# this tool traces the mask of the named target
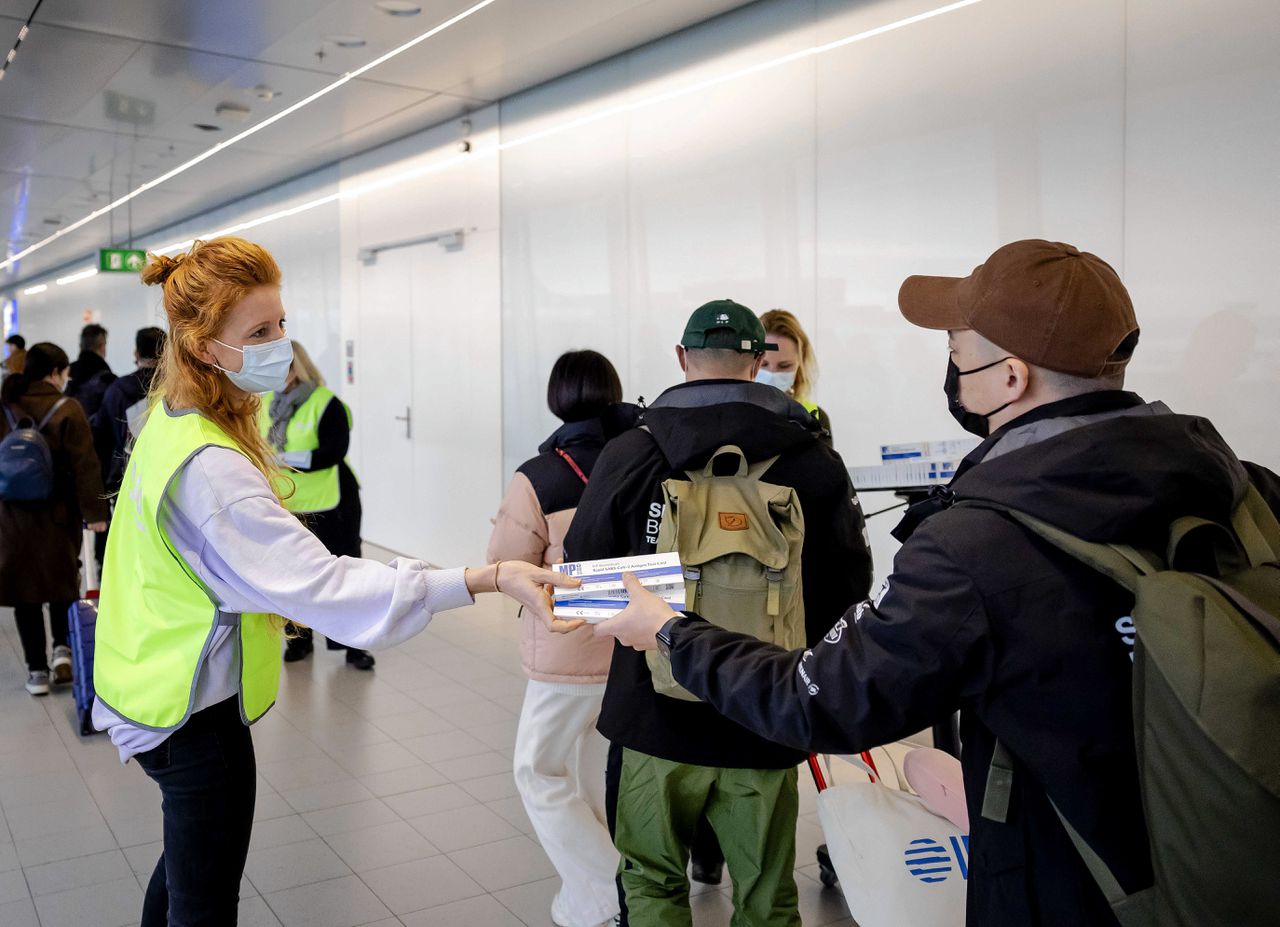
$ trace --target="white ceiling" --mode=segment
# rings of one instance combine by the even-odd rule
[[[474,0],[415,0],[423,12],[413,17],[390,17],[363,0],[46,0],[0,87],[0,251],[12,254],[305,96],[469,7]],[[135,236],[414,131],[444,122],[503,97],[743,5],[747,0],[498,0],[489,7],[131,202]],[[37,252],[3,274],[0,284],[19,283],[127,237],[127,205],[115,211],[114,230],[105,216]],[[6,52],[36,0],[0,0],[0,56]],[[147,102],[155,112],[142,126],[112,118],[106,106],[111,93]],[[247,121],[230,121],[214,111],[223,102],[252,107]],[[334,35],[359,35],[367,45],[348,50],[325,40]],[[252,89],[264,84],[280,93],[269,102],[258,98]],[[196,123],[216,125],[219,131],[198,130]]]

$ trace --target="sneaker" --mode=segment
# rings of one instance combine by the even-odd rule
[[[46,671],[30,671],[25,686],[26,691],[33,696],[39,696],[46,695],[50,692],[49,679],[49,673]]]
[[[563,911],[559,891],[553,898],[550,913],[550,918],[554,927],[566,927],[571,918]],[[621,927],[621,913],[599,924],[594,927]]]
[[[302,660],[313,652],[313,643],[311,639],[307,638],[296,637],[287,640],[284,657],[284,662],[296,662]]]
[[[53,647],[53,657],[51,666],[52,672],[52,683],[59,685],[64,685],[72,682],[72,654],[69,646],[63,645]]]
[[[363,670],[372,670],[376,662],[373,655],[363,650],[348,650],[346,656],[346,663],[356,669]]]

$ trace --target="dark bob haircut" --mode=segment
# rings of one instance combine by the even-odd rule
[[[550,411],[564,422],[584,421],[601,416],[609,406],[622,400],[622,386],[615,368],[605,356],[593,350],[569,351],[560,356],[553,366],[548,383],[547,400]]]

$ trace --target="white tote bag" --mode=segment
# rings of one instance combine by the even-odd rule
[[[893,760],[882,750],[877,757],[879,769],[891,768],[897,774],[899,789],[878,780],[833,785],[817,795],[817,807],[831,859],[852,917],[862,927],[962,927],[964,923],[969,860],[968,839],[951,822],[929,811],[919,797],[907,791]]]

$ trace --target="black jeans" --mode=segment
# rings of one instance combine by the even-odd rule
[[[192,715],[188,722],[159,746],[135,757],[145,772],[160,786],[163,802],[163,850],[145,893],[141,927],[225,927],[236,924],[240,883],[249,846],[256,795],[256,763],[249,729],[241,722],[237,698],[232,698]]]
[[[29,671],[45,671],[49,670],[48,657],[49,642],[45,630],[43,603],[14,606],[15,618],[24,655]],[[63,646],[68,644],[68,613],[72,603],[50,603],[50,628],[53,646]]]

